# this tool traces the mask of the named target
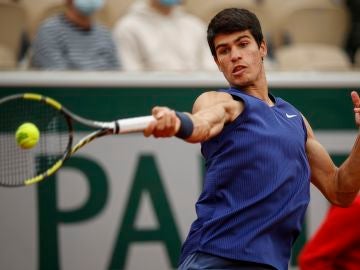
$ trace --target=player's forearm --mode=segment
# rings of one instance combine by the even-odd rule
[[[186,141],[194,143],[205,141],[215,136],[220,133],[223,128],[225,124],[229,119],[226,108],[225,106],[219,105],[220,106],[215,106],[209,109],[200,111],[191,115],[191,121],[192,119],[194,129],[191,135]]]
[[[357,138],[352,150],[349,156],[345,162],[340,166],[336,175],[336,186],[337,184],[336,190],[337,198],[342,206],[350,205],[358,193],[360,188],[360,134]]]

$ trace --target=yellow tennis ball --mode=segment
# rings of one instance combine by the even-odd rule
[[[19,146],[24,149],[28,149],[32,148],[38,143],[40,135],[39,129],[32,123],[27,122],[19,126],[16,132],[16,141]]]

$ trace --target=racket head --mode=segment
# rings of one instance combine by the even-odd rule
[[[64,111],[60,103],[50,98],[35,94],[26,93],[24,94],[17,94],[5,97],[0,100],[0,186],[13,187],[24,186],[40,182],[57,171],[70,154],[73,141],[73,126],[71,118]],[[27,149],[23,149],[17,144],[15,134],[19,126],[26,122],[33,123],[39,129],[40,135],[38,143],[33,148]]]

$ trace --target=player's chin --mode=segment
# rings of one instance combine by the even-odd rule
[[[235,78],[231,81],[231,85],[236,86],[238,88],[242,88],[246,87],[250,85],[250,81],[246,78],[244,77],[240,77],[242,78]]]

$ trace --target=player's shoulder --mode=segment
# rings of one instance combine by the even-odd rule
[[[227,101],[233,99],[231,95],[232,94],[230,94],[226,92],[215,90],[211,90],[209,91],[204,92],[196,99],[199,100],[205,100],[210,102],[214,102],[214,103]]]
[[[222,103],[236,102],[230,94],[225,92],[217,91],[213,90],[211,91],[207,91],[198,96],[194,103],[193,108],[193,112],[208,108],[216,105]]]

